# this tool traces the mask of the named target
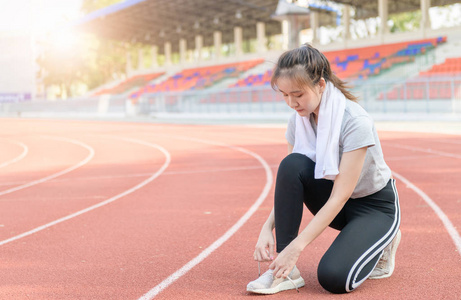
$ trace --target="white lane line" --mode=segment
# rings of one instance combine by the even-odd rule
[[[118,139],[145,145],[157,149],[165,155],[166,159],[164,163],[160,169],[145,180],[133,187],[113,197],[84,209],[74,213],[31,230],[10,238],[2,241],[0,241],[0,246],[33,234],[50,227],[91,211],[115,201],[141,188],[152,181],[160,175],[167,168],[170,163],[171,159],[169,152],[162,147],[157,145],[142,141],[133,139],[126,139],[120,138]]]
[[[461,238],[454,225],[436,203],[426,194],[407,179],[401,175],[395,172],[392,172],[394,176],[406,184],[407,186],[413,190],[431,207],[442,222],[448,232],[454,243],[459,254],[461,255]]]
[[[269,193],[273,182],[273,175],[270,167],[264,159],[257,154],[244,148],[230,145],[197,139],[181,137],[172,137],[180,139],[225,147],[245,153],[257,159],[265,169],[266,175],[266,183],[260,195],[254,203],[244,215],[225,233],[197,256],[164,280],[141,297],[138,300],[148,300],[152,299],[171,284],[184,275],[201,262],[228,240],[231,237],[245,224],[256,211],[263,202]]]
[[[20,199],[15,198],[7,199],[3,199],[2,203],[3,202],[10,201],[16,203],[30,201],[43,201],[45,202],[51,200],[63,200],[63,196],[55,196],[37,197],[37,195],[33,195],[29,198],[25,198],[21,197]],[[81,197],[75,196],[69,196],[65,195],[65,201],[72,200],[98,200],[107,198],[107,196],[79,196]]]
[[[405,156],[387,157],[385,159],[386,163],[387,161],[391,161],[406,160],[404,161],[415,159],[415,160],[419,160],[423,158],[428,158],[433,157],[438,155],[436,154],[428,154],[424,155],[417,155]]]
[[[437,140],[435,141],[440,142],[452,144],[461,145],[461,140],[449,140],[443,139],[445,140]]]
[[[0,163],[0,168],[2,168],[19,161],[25,157],[27,155],[28,151],[28,147],[24,144],[20,142],[14,141],[9,141],[11,142],[18,145],[23,148],[23,149],[22,153],[18,156],[12,159],[1,164]]]
[[[440,151],[435,150],[428,148],[423,148],[407,146],[399,145],[387,144],[387,143],[384,145],[391,147],[404,149],[409,150],[422,152],[429,153],[452,158],[461,159],[461,155]]]
[[[0,196],[33,186],[47,181],[70,172],[86,164],[93,158],[94,154],[94,149],[87,145],[79,141],[71,139],[66,138],[50,137],[43,137],[50,139],[67,142],[81,146],[85,148],[89,151],[89,155],[83,160],[75,165],[64,170],[43,178],[12,188],[5,190],[0,192]]]
[[[260,170],[264,167],[260,165],[258,166],[247,166],[226,168],[212,169],[206,169],[186,171],[166,171],[162,174],[163,176],[172,175],[194,174],[209,173],[231,172],[240,171],[245,171]],[[75,177],[69,178],[65,178],[50,180],[50,182],[56,182],[79,181],[90,180],[88,181],[97,180],[108,180],[126,178],[146,177],[151,175],[151,173],[137,173],[133,174],[119,174],[96,176]],[[21,182],[1,182],[0,186],[6,186],[18,184],[22,184],[25,182]],[[279,165],[275,164],[269,166],[273,169],[277,169]],[[428,158],[429,156],[423,156]]]

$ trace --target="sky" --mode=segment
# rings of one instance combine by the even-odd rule
[[[40,33],[51,30],[65,20],[72,20],[78,18],[80,15],[80,8],[82,0],[0,0],[0,32],[31,32]]]

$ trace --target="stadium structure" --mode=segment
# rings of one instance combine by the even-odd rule
[[[18,103],[31,101],[34,95],[35,80],[32,43],[31,36],[22,32],[18,32],[10,33],[0,32],[0,49],[2,54],[0,57],[0,105],[3,103]]]
[[[244,117],[286,119],[290,111],[280,96],[270,88],[270,79],[274,62],[282,52],[309,41],[327,56],[335,73],[352,85],[362,105],[373,114],[391,116],[397,114],[442,114],[444,118],[460,119],[461,113],[461,57],[459,50],[461,39],[461,26],[432,30],[429,8],[460,3],[452,0],[410,0],[406,1],[386,0],[361,1],[357,0],[318,1],[256,0],[127,0],[90,13],[71,25],[76,29],[94,34],[101,38],[140,44],[149,47],[152,64],[145,68],[145,51],[139,51],[136,61],[127,53],[126,78],[105,84],[90,92],[83,98],[52,102],[40,101],[3,105],[2,113],[68,113],[73,115],[126,116],[147,116],[162,119]],[[407,33],[390,33],[389,15],[413,11],[421,12],[420,28]],[[360,40],[350,30],[352,22],[370,18],[378,20],[376,34]],[[333,41],[325,43],[322,39],[321,30],[327,27],[340,29],[341,34]]]

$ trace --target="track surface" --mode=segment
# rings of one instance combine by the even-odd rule
[[[246,284],[257,277],[257,265],[252,259],[252,252],[261,226],[271,210],[275,175],[279,161],[287,154],[283,128],[272,128],[237,126],[192,126],[106,122],[0,119],[0,285],[0,299],[140,299],[201,299],[245,299],[258,296],[246,294]],[[351,294],[340,296],[360,299],[461,299],[461,254],[456,244],[461,226],[461,136],[427,133],[379,132],[387,162],[396,174],[402,212],[402,241],[398,251],[396,271],[391,278],[366,282]],[[298,265],[306,282],[299,295],[294,290],[263,298],[290,299],[294,296],[313,299],[339,298],[323,290],[316,280],[316,267],[322,255],[338,232],[328,228],[301,256]],[[450,235],[449,231],[428,201],[436,205],[452,226]],[[311,219],[311,215],[305,211],[303,225]]]

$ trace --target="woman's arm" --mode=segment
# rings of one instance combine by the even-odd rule
[[[344,153],[341,160],[339,168],[339,173],[336,177],[330,197],[324,206],[318,212],[304,229],[279,255],[275,261],[271,264],[269,268],[274,269],[274,273],[276,277],[287,277],[296,263],[302,250],[314,240],[319,235],[323,232],[341,210],[353,192],[359,179],[365,158],[367,148],[365,147],[353,151]]]
[[[268,261],[272,260],[275,256],[274,250],[275,242],[273,234],[273,230],[275,227],[275,221],[274,210],[273,208],[268,218],[264,224],[261,230],[257,243],[255,247],[254,258],[257,261]],[[294,146],[288,143],[288,154],[291,154]]]
[[[273,233],[273,229],[275,228],[275,223],[274,210],[273,208],[268,218],[262,227],[257,243],[255,247],[254,258],[257,261],[270,261],[274,259],[275,255],[274,249],[275,247],[275,241]]]

